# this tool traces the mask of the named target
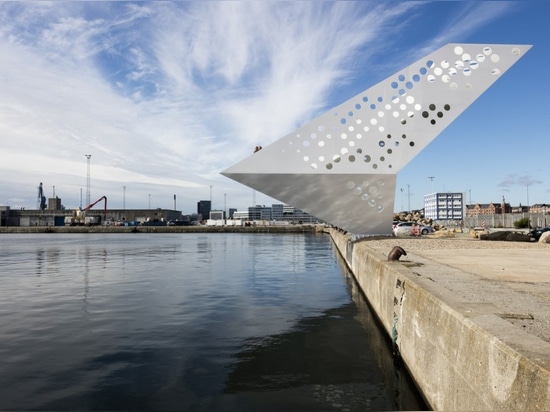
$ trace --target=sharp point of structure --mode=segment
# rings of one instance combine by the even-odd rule
[[[407,164],[530,49],[530,45],[464,44],[448,44],[389,77],[264,148],[256,151],[249,157],[223,171],[223,175],[292,206],[303,210],[327,222],[356,235],[391,235],[397,173]]]

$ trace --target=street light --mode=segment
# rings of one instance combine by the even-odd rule
[[[436,178],[433,176],[429,176],[428,179],[430,180],[431,184],[431,193],[433,193],[433,180]]]
[[[86,198],[86,206],[90,205],[91,201],[90,200],[90,160],[91,156],[90,154],[86,154],[85,156],[87,159],[87,179]]]

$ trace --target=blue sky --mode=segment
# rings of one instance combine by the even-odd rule
[[[398,174],[395,210],[422,208],[424,195],[434,191],[464,192],[469,203],[501,202],[503,195],[511,205],[550,203],[550,177],[545,169],[550,148],[550,137],[545,121],[548,116],[550,49],[550,1],[391,1],[285,2],[281,1],[99,2],[0,2],[0,206],[37,208],[37,187],[42,181],[46,197],[59,196],[66,208],[75,208],[86,201],[87,153],[90,157],[91,201],[107,196],[111,208],[171,208],[177,195],[177,209],[195,213],[197,201],[212,199],[214,208],[246,208],[255,202],[268,205],[278,202],[220,175],[221,171],[250,155],[257,144],[265,146],[447,43],[533,44],[533,48],[437,138]]]

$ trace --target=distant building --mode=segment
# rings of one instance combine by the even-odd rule
[[[290,206],[279,204],[274,204],[270,207],[263,205],[257,205],[248,208],[248,211],[236,211],[232,214],[232,218],[236,219],[254,221],[273,221],[295,223],[315,223],[319,221],[319,219],[299,209],[296,209]]]
[[[60,198],[56,196],[55,198],[50,198],[48,199],[48,203],[47,210],[61,210],[63,209]]]
[[[512,213],[512,208],[509,203],[495,203],[481,204],[477,203],[473,205],[467,205],[466,209],[466,213],[467,217],[483,215],[492,215],[497,214]]]
[[[529,210],[530,213],[537,213],[550,214],[550,204],[535,204],[530,207]]]
[[[249,220],[272,220],[272,209],[273,208],[264,206],[256,205],[258,206],[253,206],[248,208]]]
[[[312,215],[299,209],[289,207],[287,213],[286,211],[284,215],[284,219],[294,223],[315,223],[319,222],[319,219]]]
[[[13,224],[10,221],[10,207],[8,206],[0,206],[0,226],[8,226]]]
[[[527,206],[522,206],[521,204],[518,206],[511,206],[510,209],[510,213],[528,213],[530,208]]]
[[[285,220],[284,216],[285,206],[282,204],[273,204],[271,208],[271,210],[272,220],[281,221]]]
[[[220,210],[212,210],[209,215],[209,219],[214,220],[223,220],[225,216],[225,212]]]
[[[76,209],[65,209],[61,203],[61,199],[56,197],[48,199],[48,205],[47,209],[25,210],[27,209],[15,210],[10,210],[9,206],[0,206],[0,226],[20,226],[24,227],[35,226],[66,226],[66,218],[74,216]],[[182,211],[163,209],[159,208],[155,209],[109,209],[105,210],[102,206],[85,211],[85,216],[90,217],[96,217],[99,224],[125,225],[130,224],[142,224],[146,223],[151,224],[157,223],[161,225],[173,220],[182,220]]]
[[[210,215],[211,207],[211,201],[207,200],[202,200],[197,203],[197,213],[202,216],[201,219],[202,220],[208,219]]]
[[[250,220],[249,217],[248,211],[235,211],[232,216],[232,219],[239,220],[243,220],[245,221]]]
[[[464,212],[463,193],[432,193],[424,197],[424,217],[436,220],[460,220],[464,219]]]
[[[228,218],[231,219],[233,219],[233,216],[236,211],[237,213],[237,209],[233,208],[229,208],[228,214]]]

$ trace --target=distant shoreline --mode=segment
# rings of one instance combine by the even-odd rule
[[[299,225],[269,226],[257,225],[255,226],[154,226],[40,226],[24,227],[16,226],[0,227],[0,234],[6,233],[11,234],[52,233],[154,233],[313,233],[322,231],[325,225]]]

